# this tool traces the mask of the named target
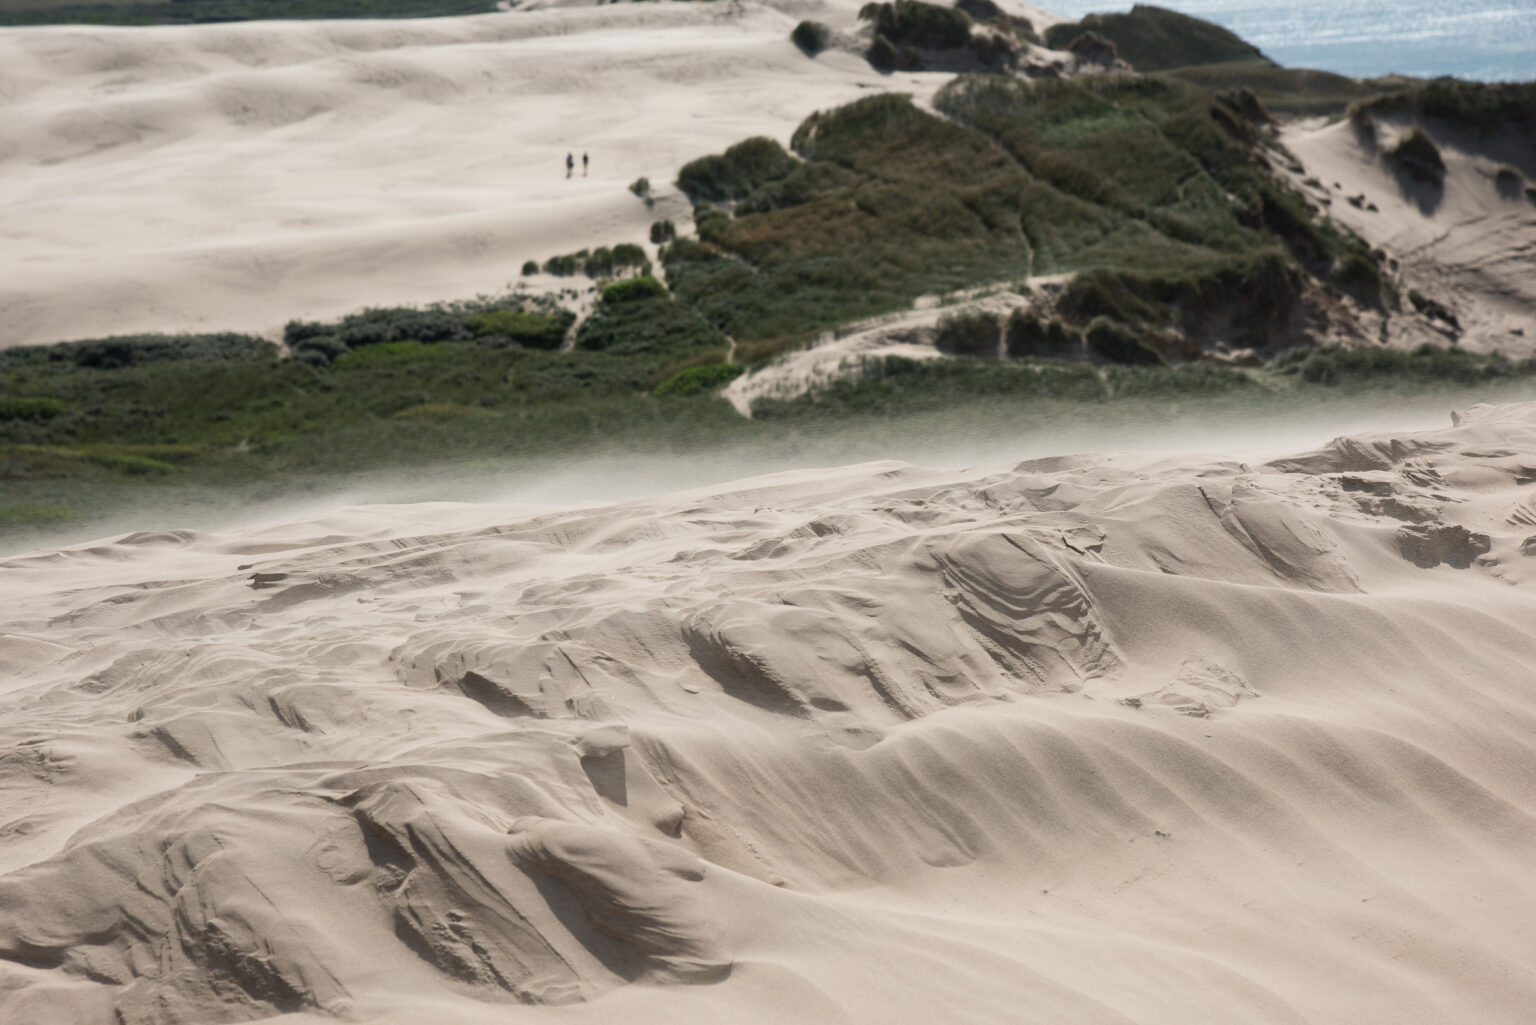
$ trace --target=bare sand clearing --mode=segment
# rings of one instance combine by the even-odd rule
[[[990,472],[927,471],[896,462],[790,474],[574,511],[459,505],[356,508],[260,529],[131,535],[0,563],[0,1020],[37,1025],[354,1021],[400,1025],[511,1022],[1177,1023],[1527,1023],[1536,1000],[1536,659],[1536,404],[1476,409],[1447,430],[1351,438],[1267,464],[1143,455],[1042,459]]]
[[[835,50],[809,60],[787,38],[805,12],[839,25],[853,22],[857,4],[788,6],[801,14],[732,2],[573,7],[455,19],[400,22],[262,23],[135,29],[65,27],[0,31],[0,346],[141,331],[278,330],[290,317],[332,317],[367,306],[427,302],[501,292],[516,282],[522,263],[590,246],[644,240],[651,221],[663,215],[686,221],[689,208],[669,185],[681,164],[757,133],[786,139],[806,115],[880,88],[930,95],[948,76],[880,76],[862,60]],[[626,188],[645,175],[663,197],[652,211]],[[592,155],[590,177],[565,178],[566,153]]]
[[[1433,319],[1394,316],[1385,328],[1386,339],[1399,346],[1454,342],[1472,350],[1530,357],[1536,352],[1536,206],[1520,187],[1501,186],[1496,170],[1506,164],[1536,176],[1536,141],[1517,134],[1483,136],[1436,121],[1428,125],[1440,145],[1447,169],[1443,188],[1413,182],[1394,172],[1382,155],[1411,124],[1404,121],[1383,121],[1376,142],[1364,141],[1348,121],[1324,127],[1298,125],[1285,130],[1281,139],[1306,168],[1296,181],[1316,201],[1328,204],[1328,213],[1396,260],[1403,287],[1421,291],[1456,314],[1459,327],[1453,331]]]

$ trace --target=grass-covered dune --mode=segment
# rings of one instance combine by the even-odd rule
[[[674,291],[757,359],[851,319],[907,308],[918,296],[1066,272],[1096,272],[1067,297],[1066,311],[1083,322],[1105,314],[1145,331],[1172,330],[1206,341],[1212,316],[1238,325],[1231,341],[1271,349],[1289,343],[1310,282],[1352,293],[1363,303],[1381,302],[1381,275],[1363,242],[1314,214],[1268,170],[1263,126],[1250,121],[1251,104],[1164,78],[1113,76],[1031,82],[996,75],[959,78],[936,94],[937,117],[898,95],[875,96],[807,119],[793,136],[790,154],[770,140],[751,140],[683,167],[678,185],[695,200],[698,237],[668,245],[661,257]]]
[[[1198,65],[1244,62],[1272,64],[1258,49],[1223,27],[1175,11],[1148,5],[1136,5],[1127,13],[1090,14],[1078,22],[1054,24],[1045,34],[1045,44],[1055,49],[1066,49],[1078,35],[1091,31],[1112,43],[1120,57],[1138,71],[1149,72]]]

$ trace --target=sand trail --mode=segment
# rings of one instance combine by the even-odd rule
[[[1536,895],[1526,877],[1536,838],[1528,488],[1536,473],[1536,406],[1475,409],[1444,430],[1357,437],[1265,464],[1142,455],[1040,459],[988,472],[925,470],[897,462],[791,474],[584,509],[395,506],[336,511],[257,531],[147,533],[6,560],[0,847],[0,1007],[8,1021],[168,1023],[256,1020],[483,1021],[1423,1022],[1520,1022],[1536,993]]]

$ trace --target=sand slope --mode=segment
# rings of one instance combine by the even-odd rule
[[[787,38],[798,17],[810,12],[838,24],[852,20],[856,5],[788,5],[800,14],[735,3],[624,4],[406,22],[258,23],[142,29],[64,27],[0,31],[0,326],[0,346],[141,331],[238,330],[276,332],[289,317],[332,317],[369,305],[427,302],[500,292],[515,282],[524,261],[621,241],[644,241],[650,222],[664,216],[687,220],[687,205],[669,186],[682,163],[759,133],[783,139],[810,113],[880,88],[931,94],[948,76],[879,76],[862,60],[836,51],[808,60]],[[643,175],[663,194],[652,211],[626,189]],[[564,178],[565,154],[591,154],[591,177]]]
[[[0,564],[0,793],[0,1019],[38,1025],[244,1021],[483,1022],[1518,1023],[1536,1003],[1536,694],[1531,626],[1536,623],[1536,405],[1479,408],[1445,431],[1353,438],[1265,465],[1142,456],[1048,458],[990,472],[934,472],[894,463],[786,474],[625,504],[561,511],[473,505],[357,509],[256,531],[132,535]]]
[[[1324,128],[1296,125],[1282,133],[1282,141],[1306,168],[1295,181],[1315,201],[1326,204],[1328,213],[1393,258],[1404,289],[1416,289],[1454,312],[1459,324],[1455,331],[1436,319],[1412,315],[1412,307],[1405,301],[1406,316],[1393,317],[1384,328],[1384,339],[1400,346],[1455,343],[1474,351],[1497,351],[1522,358],[1536,352],[1536,205],[1519,189],[1502,188],[1495,177],[1498,167],[1507,163],[1529,176],[1536,175],[1536,141],[1514,132],[1484,137],[1437,121],[1427,126],[1439,143],[1447,168],[1443,187],[1428,187],[1396,172],[1383,155],[1411,125],[1407,121],[1382,120],[1378,139],[1364,139],[1347,120]]]

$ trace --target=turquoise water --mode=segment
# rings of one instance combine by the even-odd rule
[[[1364,78],[1393,72],[1419,76],[1449,75],[1486,81],[1536,79],[1536,0],[1271,0],[1162,0],[1155,4],[1224,25],[1284,66],[1316,68]],[[1131,3],[1038,0],[1038,6],[1064,16],[1076,18],[1086,13],[1129,10]]]

